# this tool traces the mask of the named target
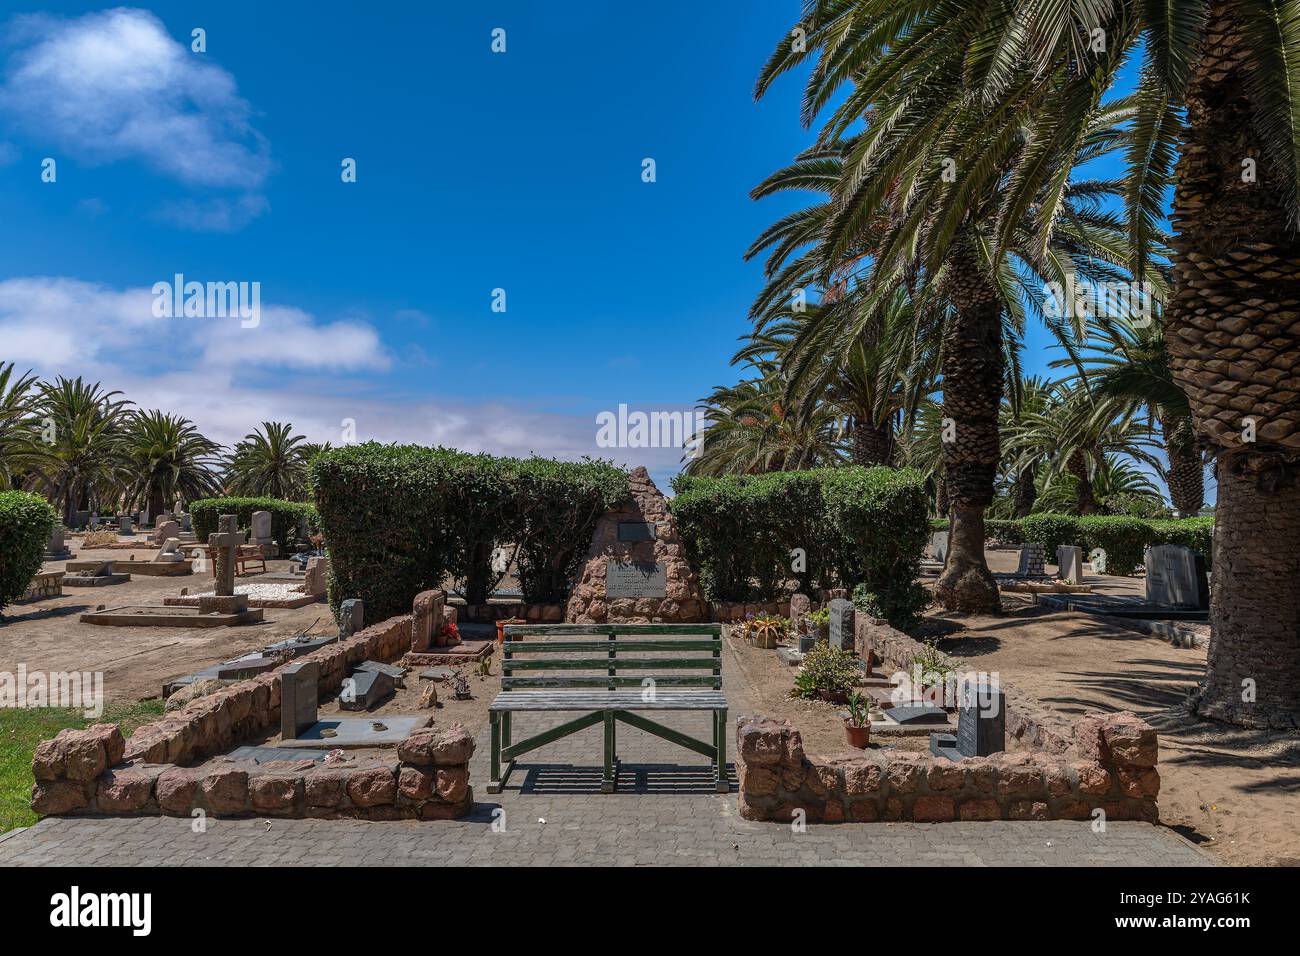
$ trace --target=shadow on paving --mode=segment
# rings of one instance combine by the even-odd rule
[[[707,766],[682,766],[667,764],[636,764],[622,763],[618,770],[616,794],[657,795],[710,794],[717,792],[712,768]],[[514,773],[523,775],[519,785],[508,784],[504,793],[537,794],[600,794],[603,768],[599,766],[577,766],[569,764],[543,764],[539,765],[517,765]],[[738,785],[733,765],[729,765],[727,779],[733,791]]]

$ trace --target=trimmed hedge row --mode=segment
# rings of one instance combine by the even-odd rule
[[[41,496],[19,491],[0,492],[0,610],[23,596],[34,577],[40,570],[50,536],[58,520],[55,510]]]
[[[1147,546],[1175,544],[1192,548],[1204,556],[1208,565],[1212,561],[1213,517],[1152,520],[1121,516],[1077,516],[1049,513],[1031,515],[1016,522],[999,522],[1016,526],[1007,537],[1018,531],[1019,541],[1004,540],[1006,544],[1042,542],[1049,562],[1053,561],[1058,545],[1080,545],[1086,553],[1096,548],[1106,550],[1108,574],[1131,575],[1141,563]],[[1006,533],[999,527],[999,535]]]
[[[672,484],[677,495],[669,502],[690,561],[699,572],[706,595],[714,601],[772,600],[792,577],[807,594],[833,586],[859,587],[860,604],[892,622],[910,623],[921,599],[913,585],[930,528],[923,479],[914,470],[850,467],[711,478],[679,475]]]
[[[210,535],[217,532],[219,516],[226,514],[236,514],[239,530],[250,531],[253,512],[266,511],[271,514],[271,530],[273,539],[284,549],[293,545],[299,525],[304,515],[313,534],[320,524],[315,509],[311,504],[264,497],[217,497],[197,500],[190,505],[193,529],[198,541],[206,543]]]
[[[522,460],[459,452],[453,449],[368,443],[328,450],[315,458],[309,467],[312,491],[331,558],[330,600],[336,607],[344,597],[362,597],[371,621],[406,612],[419,590],[441,587],[451,577],[471,604],[484,603],[495,581],[490,562],[494,547],[513,542],[519,544],[519,578],[527,603],[562,603],[601,515],[627,497],[626,474],[606,462],[567,463],[538,458]]]

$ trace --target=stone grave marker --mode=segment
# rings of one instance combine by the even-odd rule
[[[1102,575],[1106,573],[1107,565],[1107,554],[1105,550],[1097,547],[1090,552],[1089,558],[1094,574]]]
[[[1040,543],[1027,543],[1020,548],[1019,563],[1016,575],[1023,577],[1045,576],[1045,559],[1044,546]]]
[[[376,706],[394,692],[395,682],[390,674],[376,670],[364,670],[358,667],[349,678],[344,681],[343,688],[338,699],[340,709],[354,711],[368,710]]]
[[[161,544],[171,538],[179,538],[180,531],[180,527],[179,523],[173,520],[162,520],[160,519],[152,536],[154,543]]]
[[[237,518],[233,515],[221,515],[218,520],[218,532],[210,536],[209,543],[217,553],[214,563],[214,595],[219,596],[233,596],[237,550],[243,539],[237,530]]]
[[[667,569],[665,564],[660,562],[636,562],[611,559],[607,561],[606,580],[606,595],[609,599],[626,598],[664,598],[667,593]]]
[[[427,590],[416,595],[413,603],[411,648],[412,652],[423,652],[428,650],[433,644],[436,629],[441,626],[442,610],[446,595],[442,590]]]
[[[272,543],[272,516],[270,512],[264,511],[252,512],[251,521],[250,542],[262,547],[269,547]]]
[[[1203,556],[1191,549],[1176,545],[1159,545],[1147,548],[1144,557],[1146,572],[1146,594],[1148,602],[1161,606],[1186,608],[1202,610],[1209,608],[1208,576]]]
[[[319,664],[315,661],[303,661],[286,665],[281,671],[281,737],[286,740],[297,739],[299,734],[317,723],[317,686],[319,678]]]
[[[829,603],[829,643],[831,647],[850,651],[854,650],[855,612],[854,606],[850,601],[840,598],[836,598]]]
[[[964,684],[959,709],[957,734],[931,734],[930,749],[933,754],[955,761],[968,757],[983,757],[1005,750],[1005,694],[993,685],[980,685],[970,682]]]
[[[360,599],[348,599],[341,602],[339,621],[339,640],[343,640],[363,629],[364,611],[364,602]]]
[[[314,556],[308,558],[304,578],[303,589],[305,593],[320,597],[326,596],[327,591],[327,576],[330,566],[329,558],[325,556]]]
[[[1058,576],[1069,584],[1081,584],[1083,573],[1082,569],[1083,559],[1082,547],[1062,545],[1057,550]]]
[[[407,672],[407,668],[400,666],[371,660],[367,660],[358,665],[356,669],[384,673],[392,678],[396,687],[400,688],[404,687],[404,679]]]
[[[800,593],[796,593],[791,596],[789,614],[792,624],[792,630],[797,634],[807,633],[807,622],[806,618],[811,609],[811,602],[807,595]]]
[[[133,524],[131,516],[124,515],[119,518],[119,534],[126,535],[133,534]]]
[[[47,543],[46,560],[65,560],[73,556],[65,543],[63,526],[57,523],[51,532],[50,537]]]
[[[931,549],[936,561],[941,564],[946,564],[946,557],[948,549],[949,539],[949,532],[945,531],[937,531],[932,534],[931,543]]]
[[[184,555],[179,552],[180,543],[178,538],[173,537],[166,540],[159,552],[153,559],[153,563],[177,563],[185,560]]]

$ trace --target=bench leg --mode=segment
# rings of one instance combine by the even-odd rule
[[[729,792],[729,787],[726,756],[727,750],[726,743],[728,728],[727,712],[725,708],[714,713],[716,756],[715,770],[716,792],[725,793]]]
[[[502,714],[502,745],[506,748],[510,747],[512,743],[512,712],[507,711]]]
[[[614,711],[606,710],[604,714],[604,763],[601,793],[613,793],[616,787],[615,766],[616,757],[615,724]]]
[[[497,711],[491,711],[489,715],[491,738],[490,763],[490,777],[487,787],[487,792],[491,794],[500,793],[502,789],[501,770],[501,751],[502,747],[501,730],[501,713]]]

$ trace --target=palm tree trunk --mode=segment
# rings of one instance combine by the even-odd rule
[[[950,260],[949,297],[954,310],[944,334],[942,362],[944,426],[950,430],[943,444],[945,478],[952,505],[948,558],[934,590],[945,609],[966,612],[1000,611],[1000,593],[984,557],[984,510],[992,503],[1000,451],[998,423],[1003,387],[1003,356],[1001,346],[1001,304],[999,294],[983,274],[973,253],[959,250]]]
[[[1191,419],[1187,417],[1162,417],[1160,421],[1168,464],[1166,479],[1173,508],[1184,516],[1194,515],[1204,506],[1204,478],[1200,452]]]
[[[1022,518],[1027,516],[1032,512],[1037,496],[1035,477],[1035,470],[1031,465],[1019,470],[1013,485],[1012,495],[1014,504],[1014,514],[1016,518]]]
[[[1076,449],[1071,453],[1067,466],[1070,473],[1076,480],[1076,510],[1079,515],[1084,516],[1097,514],[1100,509],[1094,493],[1093,486],[1088,471],[1086,455],[1080,450]]]
[[[892,464],[894,441],[892,423],[887,420],[883,425],[876,425],[869,414],[854,417],[852,453],[854,463],[866,467]]]
[[[1216,452],[1219,478],[1215,533],[1209,662],[1196,701],[1202,715],[1250,726],[1292,728],[1300,726],[1300,572],[1300,482],[1296,477],[1300,448],[1300,368],[1300,238],[1291,230],[1270,151],[1261,150],[1254,128],[1246,67],[1253,53],[1243,29],[1224,0],[1212,0],[1187,94],[1188,128],[1179,161],[1173,215],[1174,293],[1166,314],[1165,336],[1175,378],[1189,397],[1198,438]],[[1258,164],[1256,177],[1242,177],[1246,157]]]

